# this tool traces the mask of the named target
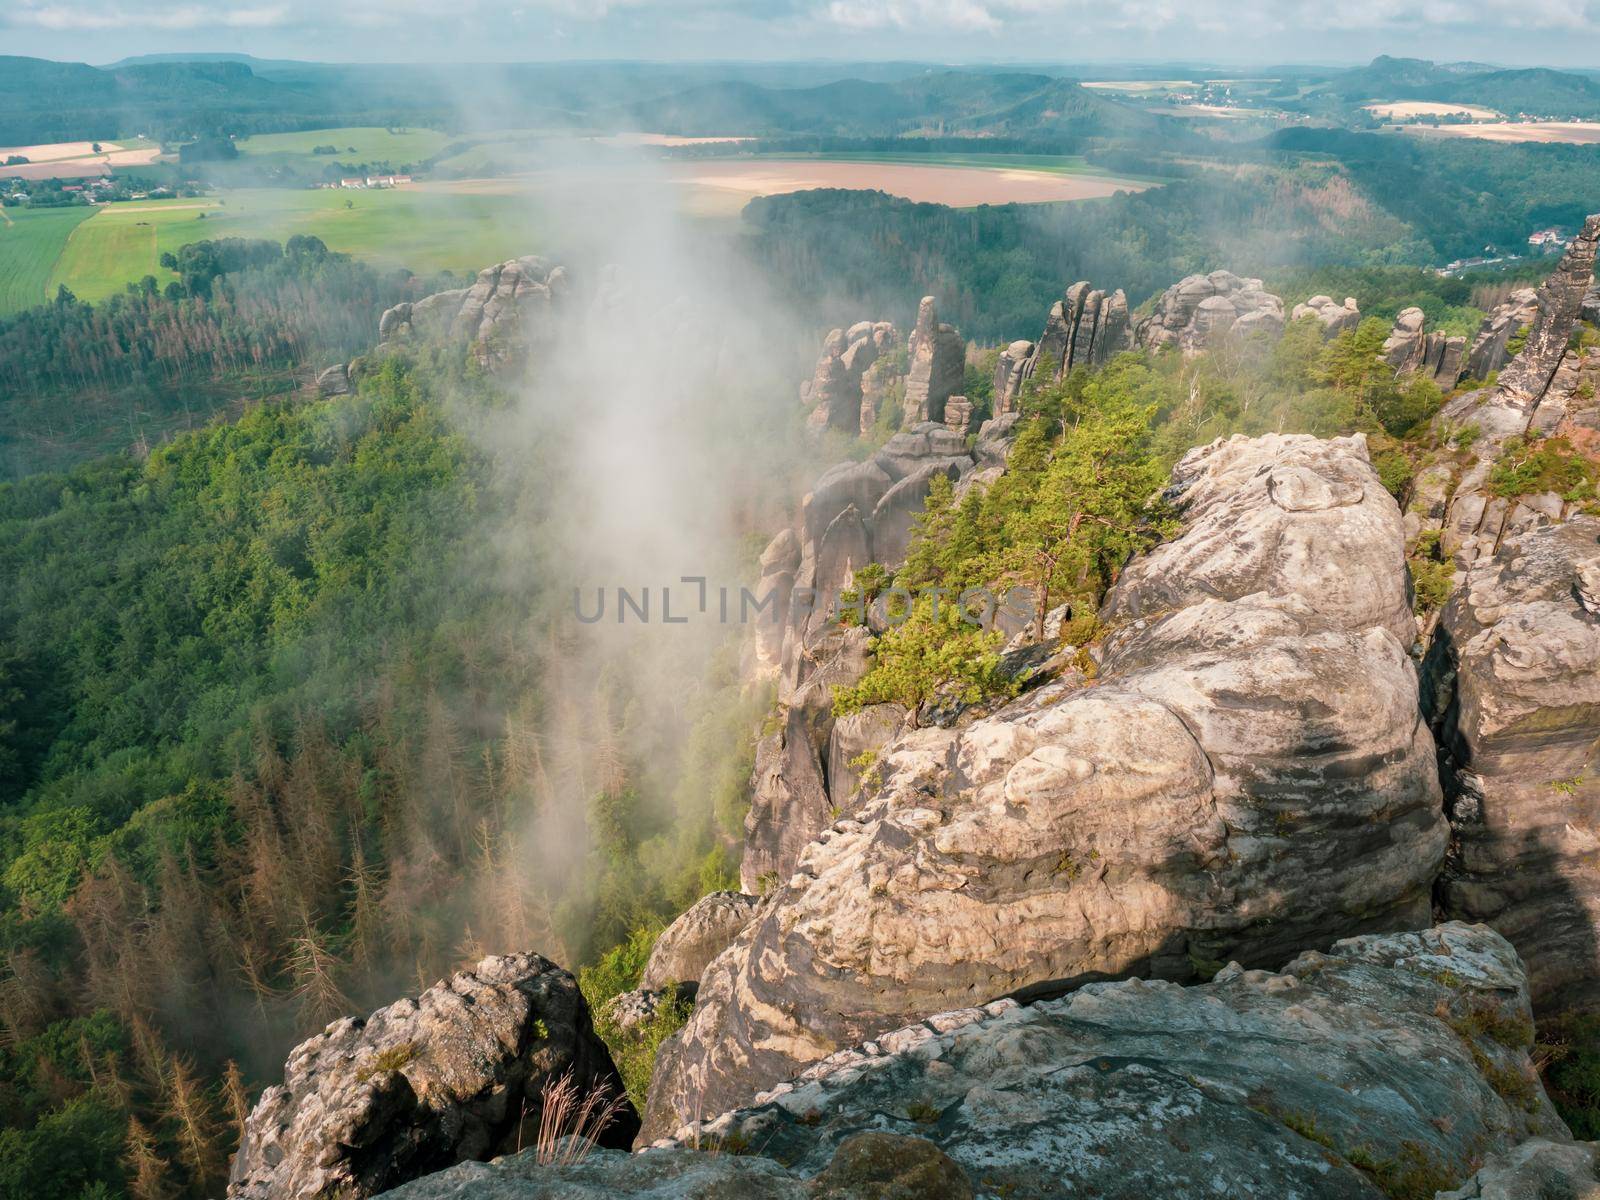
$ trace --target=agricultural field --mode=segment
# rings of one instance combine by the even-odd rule
[[[396,166],[423,161],[433,156],[454,139],[449,134],[427,129],[392,130],[379,127],[346,127],[299,132],[263,134],[239,140],[235,143],[241,157],[252,159],[276,158],[282,160],[309,161],[317,164],[379,162],[388,162]],[[315,147],[332,145],[337,153],[320,155],[314,153]]]
[[[1057,160],[1055,165],[1039,167],[1031,156],[972,155],[950,155],[943,163],[935,156],[839,158],[764,158],[680,160],[670,164],[673,178],[703,192],[725,195],[729,206],[739,207],[751,197],[822,188],[878,190],[911,200],[963,207],[991,204],[1060,202],[1110,196],[1119,191],[1140,191],[1154,185],[1149,181],[1114,176],[1086,168],[1076,169]],[[1005,157],[1023,159],[1027,166],[978,161]]]
[[[1466,137],[1504,143],[1560,143],[1580,145],[1600,144],[1600,122],[1580,121],[1556,122],[1508,122],[1439,126],[1407,125],[1405,131],[1414,135],[1432,137]]]
[[[75,227],[94,211],[86,207],[48,209],[0,209],[0,316],[43,302],[48,296],[51,271]]]
[[[13,156],[27,159],[27,163],[0,167],[0,176],[27,179],[74,178],[111,174],[111,168],[145,166],[157,161],[161,155],[160,145],[139,139],[125,139],[121,141],[91,142],[87,141],[0,147],[0,163]]]
[[[76,231],[47,270],[49,292],[62,283],[85,300],[101,299],[150,273],[163,283],[174,277],[159,266],[160,255],[190,242],[225,237],[269,238],[282,241],[296,234],[316,235],[331,248],[386,266],[405,267],[419,273],[476,270],[489,263],[534,250],[537,222],[525,197],[507,194],[475,194],[405,188],[373,191],[254,189],[229,191],[212,198],[119,204],[103,207]]]
[[[1395,102],[1369,104],[1364,107],[1378,117],[1399,120],[1408,120],[1426,116],[1446,116],[1454,114],[1465,114],[1474,120],[1489,121],[1503,120],[1504,115],[1496,110],[1470,105],[1433,102]]]

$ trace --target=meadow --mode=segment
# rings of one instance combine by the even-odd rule
[[[85,300],[101,299],[148,274],[163,284],[176,277],[159,266],[160,256],[191,242],[226,237],[267,238],[283,242],[298,233],[319,236],[329,247],[383,266],[405,267],[422,274],[441,270],[470,271],[537,248],[537,219],[525,197],[503,194],[470,194],[403,188],[373,191],[253,189],[229,191],[212,198],[127,203],[103,207],[64,241],[31,302],[36,303],[62,283]]]
[[[53,209],[0,209],[0,315],[38,304],[48,298],[51,271],[74,228],[92,214],[86,207]]]

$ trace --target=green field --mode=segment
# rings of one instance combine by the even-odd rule
[[[8,209],[0,217],[0,316],[41,303],[49,296],[51,271],[75,227],[92,214],[86,206],[54,209]]]
[[[356,163],[385,161],[397,165],[420,162],[431,157],[452,140],[449,134],[427,129],[392,131],[379,127],[347,127],[299,132],[258,135],[236,141],[237,148],[243,157],[304,160],[324,164],[335,162]],[[313,148],[326,145],[337,147],[337,154],[314,155]]]
[[[400,189],[377,191],[255,189],[230,191],[213,198],[120,204],[104,207],[82,224],[55,257],[40,277],[38,298],[64,284],[83,299],[101,299],[150,273],[163,284],[175,276],[159,267],[160,255],[190,242],[226,237],[270,238],[281,242],[298,233],[318,236],[330,247],[382,265],[406,267],[421,274],[445,269],[464,273],[538,248],[536,215],[524,198],[508,194],[461,194],[437,190]]]

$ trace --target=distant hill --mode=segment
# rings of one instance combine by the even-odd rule
[[[1162,127],[1160,119],[1079,86],[1075,81],[1037,74],[944,71],[893,82],[850,79],[809,88],[771,88],[740,80],[702,85],[650,101],[595,114],[602,123],[623,123],[650,131],[689,136],[810,134],[865,137],[915,133],[1015,135],[1038,134],[1089,136],[1149,132]]]
[[[1392,101],[1430,101],[1476,105],[1511,114],[1523,113],[1540,116],[1589,118],[1600,117],[1600,80],[1591,75],[1545,68],[1501,69],[1477,63],[1436,64],[1426,60],[1380,56],[1367,66],[1338,75],[1325,85],[1323,92],[1351,102]]]

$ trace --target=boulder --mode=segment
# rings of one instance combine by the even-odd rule
[[[1526,533],[1472,564],[1444,611],[1426,662],[1426,697],[1440,746],[1453,845],[1437,895],[1445,914],[1489,923],[1511,940],[1529,965],[1536,1004],[1549,1010],[1600,1004],[1600,784],[1600,519],[1586,516]]]
[[[1425,923],[1446,833],[1430,735],[1419,717],[1400,513],[1367,462],[1364,440],[1274,436],[1220,442],[1187,456],[1177,471],[1185,533],[1126,570],[1104,613],[1119,629],[1103,644],[1097,681],[1048,683],[986,717],[901,734],[878,755],[875,784],[845,816],[808,829],[791,875],[778,874],[774,900],[705,972],[690,1023],[658,1058],[647,1125],[654,1135],[697,1113],[733,1106],[814,1061],[922,1015],[1020,992],[1063,991],[1092,979],[1138,974],[1189,980],[1231,957],[1264,966],[1345,935]]]
[[[1115,1200],[1308,1197],[1380,1200],[1466,1185],[1487,1155],[1480,1179],[1585,1178],[1593,1148],[1575,1146],[1545,1097],[1529,1057],[1533,1036],[1525,978],[1514,950],[1492,930],[1454,923],[1418,932],[1356,938],[1295,957],[1276,974],[1229,964],[1209,983],[1185,988],[1159,979],[1090,984],[1068,997],[1019,1006],[1010,1001],[930,1017],[837,1054],[728,1113],[678,1128],[662,1146],[735,1144],[785,1163],[801,1174],[817,1169],[864,1130],[918,1135],[940,1146],[987,1194]],[[1582,1195],[1576,1191],[1461,1191],[1460,1195]]]
[[[346,364],[336,364],[320,372],[316,378],[318,392],[323,398],[350,394],[353,389]]]
[[[620,1098],[624,1087],[605,1047],[593,1032],[587,1006],[572,975],[535,954],[489,957],[411,999],[403,999],[366,1017],[341,1019],[290,1052],[283,1083],[267,1088],[248,1118],[227,1186],[227,1196],[257,1200],[370,1196],[455,1163],[504,1153],[538,1132],[544,1084],[569,1075],[582,1090],[601,1088]],[[624,1108],[600,1139],[605,1146],[626,1147],[637,1129],[637,1118],[624,1098]]]
[[[752,918],[759,901],[757,897],[730,891],[717,891],[704,896],[676,919],[658,937],[641,978],[640,986],[645,989],[663,989],[675,984],[697,983],[706,965],[732,942]]]
[[[1498,1153],[1458,1189],[1438,1193],[1435,1200],[1600,1200],[1600,1143],[1579,1143],[1545,1137],[1529,1138],[1513,1149]]]
[[[809,1178],[730,1142],[728,1151],[709,1145],[703,1150],[675,1147],[638,1155],[594,1150],[575,1163],[542,1166],[532,1150],[486,1164],[469,1162],[387,1193],[389,1200],[615,1200],[618,1196],[644,1200],[973,1200],[970,1180],[949,1156],[923,1138],[869,1130],[841,1141],[829,1162]]]

